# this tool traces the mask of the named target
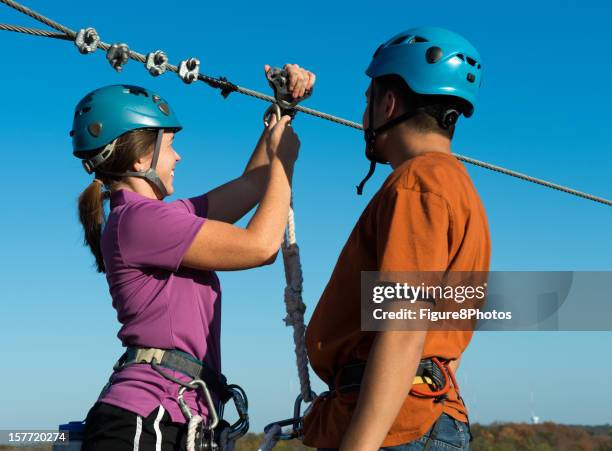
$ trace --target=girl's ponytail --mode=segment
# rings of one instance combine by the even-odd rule
[[[108,192],[102,191],[103,183],[100,179],[94,179],[92,183],[83,191],[79,197],[78,204],[79,218],[84,230],[84,244],[88,245],[96,260],[97,271],[104,274],[106,271],[102,255],[101,246],[102,225],[105,220],[104,207],[103,203],[108,196]]]

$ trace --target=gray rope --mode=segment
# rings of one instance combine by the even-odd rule
[[[457,154],[452,154],[457,158],[462,161],[481,167],[530,182],[586,199],[606,205],[612,206],[612,201],[567,187],[540,179],[515,171],[467,157]]]
[[[7,24],[0,24],[0,30],[16,32],[37,36],[53,38],[64,40],[72,40],[72,38],[66,34],[54,32],[33,28],[19,26]]]
[[[501,167],[457,154],[452,155],[464,162],[540,185],[549,188],[609,206],[612,206],[612,201],[557,184]],[[50,33],[46,34],[42,29],[32,33],[23,30],[36,30],[22,27],[16,27],[4,24],[2,30],[15,31],[47,37],[66,40],[66,35],[72,39],[76,38],[76,32],[16,2],[12,0],[0,0],[0,2],[38,21],[64,33],[64,35]],[[235,91],[267,102],[276,103],[274,97],[236,85],[222,78],[216,78],[199,73],[197,78],[212,87],[220,90],[225,97],[230,93]],[[300,112],[359,130],[363,129],[361,124],[298,105],[294,108]],[[130,49],[128,57],[145,64],[147,60],[146,56]],[[179,74],[179,70],[177,66],[167,63],[167,70]],[[101,41],[97,46],[106,51],[112,46]]]
[[[68,35],[73,38],[76,36],[76,33],[72,30],[42,15],[12,0],[0,0],[1,2],[14,9],[40,22]]]

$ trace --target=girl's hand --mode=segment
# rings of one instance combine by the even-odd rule
[[[275,156],[285,162],[293,163],[297,158],[300,145],[300,141],[297,135],[291,125],[291,116],[284,115],[277,123],[275,116],[270,123],[270,131],[267,138],[267,146],[271,159]]]
[[[310,91],[314,86],[316,78],[315,74],[295,64],[286,64],[284,67],[288,74],[289,80],[289,89],[292,93],[293,98],[296,99],[303,97],[306,91]],[[270,68],[269,64],[264,66],[266,74]]]

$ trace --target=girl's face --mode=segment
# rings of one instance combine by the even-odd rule
[[[159,158],[157,165],[156,170],[165,187],[169,195],[173,194],[174,189],[173,188],[174,172],[176,164],[181,158],[179,154],[173,149],[174,132],[164,132]]]
[[[174,150],[173,146],[174,132],[166,131],[163,134],[161,147],[156,169],[158,175],[165,187],[168,195],[172,195],[174,191],[173,187],[174,173],[176,163],[181,160],[180,155]],[[152,152],[141,160],[142,168],[139,170],[147,170],[151,164],[153,156],[153,152]]]

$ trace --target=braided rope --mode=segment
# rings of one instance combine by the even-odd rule
[[[202,423],[203,419],[200,415],[194,415],[189,419],[188,428],[188,433],[186,443],[187,451],[196,451],[196,435],[198,427]]]
[[[293,208],[290,208],[287,224],[287,230],[282,250],[286,282],[284,297],[287,315],[284,320],[286,326],[293,326],[293,335],[301,394],[304,401],[309,403],[314,399],[310,384],[308,358],[305,343],[305,330],[304,315],[306,308],[302,298],[303,284],[303,278],[299,250],[296,240],[294,215]]]
[[[284,297],[287,315],[284,319],[286,326],[293,326],[293,335],[300,388],[302,399],[306,402],[313,402],[315,394],[311,389],[309,374],[309,366],[305,340],[305,330],[304,315],[306,307],[302,300],[303,278],[299,250],[296,240],[294,211],[291,205],[288,216],[285,238],[282,247],[282,251],[286,282]],[[274,424],[266,433],[258,451],[270,451],[275,447],[279,439],[282,429],[279,424]]]
[[[523,180],[609,206],[612,206],[612,201],[567,187],[501,167],[457,154],[453,154],[461,161]],[[45,33],[45,31],[7,25],[0,26],[0,30],[14,31],[46,37],[65,40],[69,37],[73,39],[77,36],[74,31],[12,0],[0,0],[0,2],[26,15],[63,33],[64,34]],[[235,91],[264,101],[274,103],[275,99],[271,96],[260,93],[256,91],[241,87],[230,82],[223,77],[217,78],[199,73],[197,78],[211,87],[219,89],[224,97]],[[362,130],[361,124],[325,113],[297,105],[294,110],[355,129]],[[146,56],[130,49],[129,57],[144,64],[146,60]],[[179,74],[178,67],[167,63],[167,70]],[[101,41],[98,46],[104,50],[108,50],[111,46]]]

